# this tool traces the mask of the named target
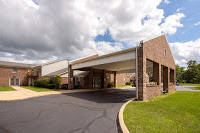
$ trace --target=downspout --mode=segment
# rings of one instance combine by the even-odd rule
[[[32,70],[31,73],[31,82],[30,86],[32,86]]]
[[[135,53],[136,59],[136,99],[138,99],[138,49],[136,47],[136,55]]]

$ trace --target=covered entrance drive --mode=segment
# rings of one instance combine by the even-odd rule
[[[73,79],[74,81],[73,75],[74,77],[74,71],[85,71],[89,72],[87,77],[84,77],[84,87],[89,88],[107,88],[108,86],[108,82],[110,81],[111,75],[114,77],[114,81],[115,87],[117,82],[116,77],[117,74],[126,73],[136,73],[136,57],[137,47],[135,47],[129,49],[109,54],[101,56],[96,55],[96,56],[87,57],[87,59],[82,59],[69,62],[68,72],[69,82],[69,89],[73,89],[74,83]]]
[[[85,71],[89,72],[88,76],[84,77],[83,86],[87,88],[108,88],[108,82],[110,78],[109,74],[114,76],[114,81],[115,87],[117,82],[116,77],[117,74],[126,73],[135,73],[136,77],[136,98],[140,100],[147,100],[152,97],[160,95],[162,91],[169,92],[175,91],[175,63],[172,55],[165,35],[162,35],[158,37],[150,40],[140,42],[140,46],[120,51],[100,56],[96,55],[91,56],[84,58],[72,61],[69,62],[68,71],[68,85],[69,89],[74,89],[74,71]],[[162,76],[163,80],[163,90],[161,90],[161,67],[163,67],[163,72]]]

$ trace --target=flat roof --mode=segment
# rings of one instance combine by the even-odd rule
[[[26,68],[35,66],[37,64],[28,64],[15,62],[1,61],[0,62],[0,66],[6,66],[19,67],[26,67]]]
[[[87,61],[95,60],[98,59],[111,56],[120,54],[132,51],[133,51],[137,50],[135,49],[141,46],[137,46],[135,47],[130,48],[123,50],[122,50],[115,52],[106,54],[99,56],[93,57],[95,58],[91,58],[85,59],[88,57],[84,58],[81,58],[74,61],[70,61],[69,64],[71,65],[81,63]]]

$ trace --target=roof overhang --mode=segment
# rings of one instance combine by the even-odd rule
[[[118,71],[131,70],[135,69],[136,50],[136,48],[138,47],[135,47],[131,48],[124,50],[108,54],[106,54],[101,56],[97,56],[93,58],[90,58],[86,60],[82,60],[74,62],[72,61],[68,63],[71,65],[72,65],[72,69],[75,70],[79,70],[83,68],[87,68],[92,67],[96,69],[103,69],[111,71]]]

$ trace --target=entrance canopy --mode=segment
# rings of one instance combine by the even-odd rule
[[[165,82],[163,85],[165,91],[169,90],[169,92],[175,90],[175,63],[168,43],[164,34],[160,36],[146,41],[141,41],[139,46],[116,52],[99,56],[100,55],[95,55],[80,59],[69,62],[68,71],[68,83],[69,89],[73,89],[74,79],[74,74],[73,72],[77,70],[82,71],[87,71],[88,75],[84,79],[84,86],[89,88],[93,88],[96,86],[103,88],[106,88],[109,80],[109,75],[113,74],[115,87],[116,85],[116,75],[122,73],[135,73],[137,98],[141,100],[147,100],[147,99],[161,94],[161,76]],[[161,66],[163,66],[163,75],[161,72]],[[148,83],[150,79],[151,83]]]
[[[79,59],[81,60],[70,61],[69,64],[73,70],[78,70],[87,71],[88,68],[91,68],[104,70],[111,71],[115,71],[118,73],[131,73],[135,72],[136,66],[136,48],[138,47],[133,47],[135,48],[132,48],[120,51],[113,53],[108,54],[100,56],[97,56],[89,58],[87,56],[87,60]]]
[[[111,71],[116,71],[117,74],[124,73],[135,73],[136,71],[136,48],[138,47],[135,47],[128,49],[104,55],[101,56],[97,55],[84,58],[68,62],[70,63],[68,64],[72,66],[71,68],[74,70],[88,71],[89,68],[104,70]],[[153,67],[153,64],[149,61],[147,61],[147,69],[151,71],[152,71]]]

